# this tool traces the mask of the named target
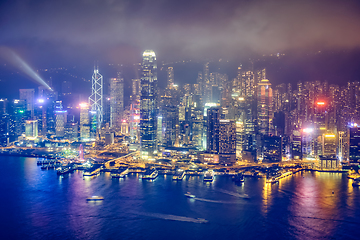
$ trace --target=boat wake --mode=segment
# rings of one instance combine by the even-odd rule
[[[230,204],[235,204],[238,202],[228,201],[215,200],[200,198],[192,198],[198,201],[208,202],[215,203]]]
[[[244,198],[248,198],[250,197],[246,194],[241,194],[234,192],[222,189],[218,189],[218,191],[223,193],[237,197]]]
[[[135,214],[150,217],[162,219],[169,220],[186,222],[201,223],[205,223],[209,222],[205,219],[199,218],[195,218],[180,216],[167,214],[153,213],[149,213],[143,212],[141,213],[133,213]]]

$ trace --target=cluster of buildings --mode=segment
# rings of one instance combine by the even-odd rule
[[[319,159],[321,166],[328,168],[337,168],[340,161],[348,161],[352,164],[357,164],[360,158],[359,131],[356,122],[359,118],[360,101],[359,96],[360,82],[350,82],[343,87],[318,81],[312,82],[298,83],[295,88],[290,84],[281,84],[277,86],[273,86],[266,76],[266,69],[250,67],[244,68],[239,65],[237,76],[233,79],[229,79],[227,75],[209,70],[209,63],[204,64],[203,71],[199,72],[196,84],[185,84],[181,90],[174,82],[174,68],[170,66],[167,69],[167,88],[160,92],[157,87],[156,62],[155,52],[145,51],[143,57],[143,74],[141,79],[140,110],[140,140],[142,157],[147,158],[156,156],[169,149],[178,149],[180,152],[195,148],[201,160],[213,163],[232,163],[238,160],[243,160],[259,162],[278,162],[291,159]]]
[[[0,136],[2,145],[6,145],[22,136],[31,139],[41,135],[77,141],[103,141],[107,144],[114,143],[114,137],[119,134],[127,136],[130,143],[139,144],[141,157],[145,159],[152,159],[166,155],[170,151],[195,152],[201,161],[212,163],[233,163],[237,161],[270,162],[278,162],[288,159],[320,159],[321,165],[327,168],[337,168],[340,161],[348,161],[352,164],[358,164],[360,160],[360,129],[356,122],[360,119],[360,82],[349,82],[345,87],[318,81],[299,83],[295,86],[284,84],[273,86],[266,76],[266,69],[262,68],[239,66],[237,76],[231,80],[226,74],[210,71],[209,63],[205,63],[198,76],[195,84],[186,84],[181,88],[175,84],[174,67],[167,66],[167,85],[165,89],[159,89],[157,75],[157,63],[155,51],[147,50],[143,54],[143,59],[140,71],[140,79],[132,79],[130,106],[124,106],[124,80],[119,72],[116,78],[109,78],[109,91],[104,94],[104,84],[103,77],[96,67],[92,78],[92,93],[88,100],[79,105],[79,119],[64,108],[54,92],[40,87],[39,97],[35,98],[34,89],[20,89],[20,99],[9,101],[1,99],[1,107]],[[70,87],[65,83],[65,89]]]
[[[36,142],[40,140],[49,139],[72,142],[77,141],[89,142],[90,141],[103,140],[110,144],[114,142],[115,131],[121,132],[122,121],[123,121],[122,115],[124,111],[124,103],[123,96],[124,92],[123,79],[119,72],[117,78],[110,78],[108,82],[109,86],[109,93],[104,95],[104,84],[103,77],[99,72],[95,67],[92,79],[92,95],[87,99],[78,99],[76,104],[64,104],[63,100],[72,95],[72,84],[68,81],[64,81],[61,86],[61,92],[53,91],[51,87],[40,86],[35,93],[35,89],[19,89],[19,98],[11,100],[5,99],[0,99],[1,112],[0,123],[0,146],[8,146],[16,142]]]

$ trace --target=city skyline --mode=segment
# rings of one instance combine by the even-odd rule
[[[182,0],[65,0],[59,1],[29,0],[15,0],[0,2],[0,173],[0,191],[5,194],[0,203],[4,207],[0,225],[5,239],[179,239],[356,239],[360,213],[360,79],[360,2],[356,0]]]
[[[252,64],[237,66],[237,77],[231,78],[226,74],[214,72],[209,68],[210,62],[205,62],[194,84],[176,85],[176,75],[172,66],[165,67],[167,82],[166,88],[158,88],[158,71],[156,53],[152,50],[145,50],[143,54],[143,61],[137,75],[141,79],[132,79],[131,94],[124,96],[124,80],[120,71],[116,72],[117,78],[112,77],[103,79],[98,67],[94,67],[92,80],[88,87],[92,87],[92,95],[74,101],[71,84],[64,80],[58,93],[50,81],[37,89],[19,89],[19,99],[3,99],[2,144],[6,146],[19,139],[35,140],[42,137],[65,139],[72,141],[93,141],[113,144],[115,138],[120,135],[130,137],[130,144],[139,144],[142,159],[153,159],[163,154],[165,150],[171,148],[192,148],[200,153],[199,158],[214,159],[209,162],[232,164],[239,161],[262,162],[278,162],[291,159],[308,159],[335,158],[342,161],[358,162],[354,148],[350,143],[352,138],[350,129],[357,128],[348,124],[355,124],[360,121],[358,96],[360,89],[360,82],[349,82],[344,86],[330,84],[326,81],[313,81],[299,82],[294,86],[287,84],[272,85],[272,81],[268,79],[267,69]]]

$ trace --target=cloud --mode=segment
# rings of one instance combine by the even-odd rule
[[[167,57],[220,56],[235,56],[240,54],[253,52],[261,54],[272,52],[279,52],[295,49],[328,48],[355,48],[360,46],[360,15],[359,6],[356,1],[337,1],[311,0],[297,1],[293,0],[217,1],[213,0],[201,1],[130,0],[126,1],[106,0],[87,0],[75,1],[65,0],[63,1],[15,1],[1,6],[3,23],[1,29],[0,43],[14,46],[23,44],[31,48],[39,48],[43,45],[52,48],[52,53],[68,57],[72,54],[98,56],[113,56],[113,49],[132,49],[126,51],[126,58],[130,54],[149,48],[156,50],[160,54]]]

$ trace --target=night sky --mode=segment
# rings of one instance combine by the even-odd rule
[[[66,0],[56,1],[34,0],[13,0],[0,2],[0,46],[10,48],[36,69],[53,67],[90,66],[96,61],[103,63],[133,63],[141,61],[141,52],[146,49],[154,49],[160,61],[170,61],[186,59],[201,60],[208,58],[213,59],[227,59],[239,61],[251,57],[278,52],[283,53],[294,52],[298,53],[324,51],[339,53],[342,59],[341,65],[348,67],[357,64],[358,58],[354,58],[353,52],[359,51],[360,43],[360,1],[308,0],[299,1],[291,0],[261,0],[255,1],[243,0],[235,1],[225,0],[221,1],[209,0],[194,1],[190,0],[175,1],[155,0],[128,0],[124,1],[108,0]],[[301,75],[295,78],[308,80],[309,71],[307,66],[305,75],[301,72],[302,68],[293,70]],[[307,63],[306,54],[297,55],[300,63]],[[352,79],[357,73],[352,67],[347,78]],[[6,58],[1,58],[0,64],[8,63]],[[323,76],[324,72],[315,72],[315,75]],[[340,63],[331,62],[338,68]],[[293,67],[289,66],[287,70],[291,72]],[[328,67],[319,66],[322,70]],[[284,79],[276,79],[277,83]],[[331,75],[338,75],[337,71]],[[279,76],[287,74],[283,72]]]

